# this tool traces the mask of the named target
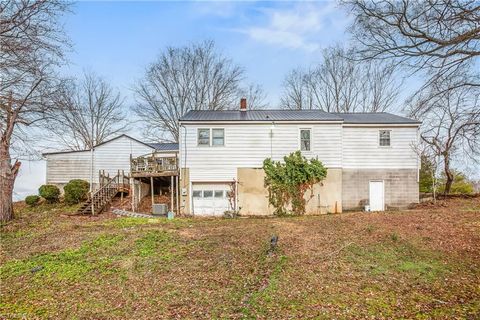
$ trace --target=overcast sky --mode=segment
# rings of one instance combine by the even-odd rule
[[[320,51],[331,44],[348,42],[347,28],[351,20],[334,2],[321,1],[317,2],[79,2],[74,5],[73,12],[65,17],[65,29],[72,41],[74,51],[70,53],[70,64],[61,71],[70,76],[80,76],[84,70],[92,71],[104,77],[122,92],[128,106],[135,102],[130,88],[143,74],[146,67],[166,46],[181,46],[204,40],[214,40],[219,50],[245,69],[248,81],[260,84],[267,93],[267,101],[270,107],[278,107],[282,81],[286,73],[295,67],[307,67],[320,61]],[[27,194],[36,193],[37,188],[45,182],[45,163],[41,161],[24,161],[15,188],[15,199],[23,198]],[[129,134],[140,139],[141,133],[134,130]]]

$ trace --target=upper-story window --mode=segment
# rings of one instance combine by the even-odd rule
[[[210,144],[210,129],[198,129],[198,145],[201,146],[209,146]]]
[[[197,144],[200,146],[224,146],[225,142],[225,133],[223,128],[199,128],[198,131],[197,140]]]
[[[224,129],[212,129],[212,146],[223,146],[224,144]]]
[[[390,130],[380,130],[379,133],[379,145],[383,147],[387,147],[391,145],[391,143]]]
[[[300,129],[300,147],[301,151],[310,151],[311,149],[311,129]]]

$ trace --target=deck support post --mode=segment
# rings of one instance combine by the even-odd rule
[[[135,212],[136,212],[136,200],[135,183],[135,179],[131,178],[130,182],[131,184],[131,199],[132,211]]]
[[[174,179],[172,175],[171,178],[171,184],[170,188],[171,198],[171,204],[170,209],[173,213],[174,209],[174,202],[173,198],[174,194],[173,196],[174,188]]]
[[[154,188],[153,177],[150,177],[151,187],[151,199],[152,207],[152,211],[153,213],[154,199]]]
[[[179,215],[179,192],[180,194],[179,187],[179,176],[177,175],[176,177],[175,175],[176,185],[175,191],[176,195],[176,212],[177,210],[176,214]]]

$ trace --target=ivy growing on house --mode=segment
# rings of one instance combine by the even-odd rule
[[[302,155],[300,151],[296,151],[285,157],[283,162],[279,161],[274,161],[269,158],[265,159],[263,163],[263,168],[266,174],[264,182],[269,194],[269,202],[275,209],[275,215],[281,215],[291,214],[300,215],[304,214],[306,205],[305,192],[312,189],[315,184],[320,182],[327,177],[327,170],[319,159],[308,160]]]

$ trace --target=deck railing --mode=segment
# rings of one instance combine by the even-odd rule
[[[150,154],[132,158],[131,159],[131,174],[144,173],[160,173],[168,171],[175,171],[178,169],[177,158],[175,157],[165,157],[159,156],[155,154]]]

